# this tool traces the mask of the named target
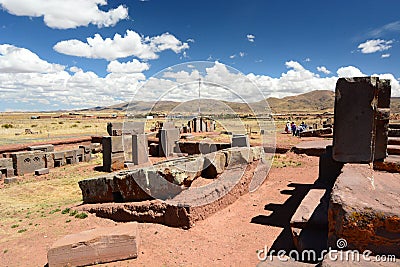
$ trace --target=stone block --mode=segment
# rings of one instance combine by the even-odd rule
[[[226,158],[226,168],[232,167],[237,165],[248,164],[252,162],[253,158],[252,151],[250,147],[233,147],[233,148],[222,150],[225,154]]]
[[[15,177],[6,177],[8,178],[4,178],[4,184],[9,184],[17,182],[19,180]]]
[[[47,152],[49,153],[45,153],[45,167],[48,168],[54,168],[54,160],[53,153],[51,152]]]
[[[41,151],[31,151],[27,152],[20,152],[12,153],[11,155],[13,162],[13,166],[15,170],[16,175],[21,175],[29,173],[33,173],[36,170],[41,168],[45,168],[46,163],[45,158],[45,153]]]
[[[329,228],[328,237],[328,245],[333,248],[336,248],[336,243],[338,239],[342,238],[347,241],[347,245],[346,249],[363,251],[368,249],[374,254],[394,255],[400,257],[399,243],[400,233],[400,174],[372,171],[368,164],[345,164],[332,190],[329,206],[328,215]]]
[[[333,158],[337,161],[347,163],[356,163],[371,162],[375,156],[374,150],[379,158],[386,157],[386,150],[387,136],[386,131],[389,112],[385,110],[390,102],[390,83],[385,80],[380,81],[378,77],[362,77],[358,78],[339,78],[336,85],[335,100],[335,115],[334,113],[335,128],[333,142]],[[374,136],[379,135],[378,139]],[[377,128],[379,132],[376,132]]]
[[[12,158],[0,158],[0,168],[11,168],[12,170],[13,166],[13,162]]]
[[[60,167],[65,165],[66,164],[65,155],[63,151],[58,151],[54,152],[51,152],[51,153],[53,160],[53,167]],[[46,159],[48,159],[50,160],[46,162],[50,164],[49,165],[48,169],[51,165],[51,158],[46,157]]]
[[[136,135],[132,135],[132,162],[136,165],[142,164],[148,162],[148,146],[146,134],[140,134]]]
[[[175,149],[180,138],[180,133],[179,129],[175,128],[173,129],[161,129],[159,132],[159,156],[164,156],[169,157],[172,153],[177,152]]]
[[[325,185],[332,187],[338,176],[340,175],[343,164],[342,162],[335,161],[332,156],[332,146],[330,146],[332,145],[326,146],[326,151],[320,156],[319,161],[319,171],[318,182],[319,182]]]
[[[99,203],[110,202],[114,201],[113,192],[114,192],[113,175],[107,175],[105,176],[96,177],[79,181],[78,184],[82,192],[83,202],[86,203]]]
[[[205,178],[213,178],[217,177],[217,175],[221,174],[225,170],[226,162],[226,154],[222,152],[218,151],[219,152],[215,152],[204,155],[204,165],[203,170],[201,176]]]
[[[31,151],[38,151],[49,152],[53,152],[54,150],[54,145],[48,144],[50,145],[44,145],[32,146],[28,147],[28,150]]]
[[[234,134],[232,137],[232,147],[248,147],[250,146],[249,141],[249,139],[247,135],[238,134]]]
[[[77,159],[77,150],[65,150],[60,152],[64,153],[65,164],[74,164],[78,162]]]
[[[127,121],[125,122],[109,122],[107,125],[107,131],[110,136],[133,135],[134,134],[143,134],[144,132],[144,122],[131,122]]]
[[[40,175],[49,174],[49,169],[47,168],[40,168],[42,169],[35,170],[35,175],[40,176]]]
[[[111,227],[97,228],[65,236],[54,243],[48,251],[48,263],[50,267],[65,266],[83,266],[137,258],[138,254],[138,231],[136,222],[126,223]]]
[[[83,149],[83,153],[84,153],[83,157],[83,161],[85,162],[89,162],[91,159],[91,146],[87,146],[81,145],[78,147],[81,149]]]

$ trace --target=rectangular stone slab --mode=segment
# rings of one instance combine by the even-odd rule
[[[127,223],[112,227],[98,228],[78,233],[65,236],[54,243],[48,252],[48,263],[50,267],[65,266],[83,266],[95,264],[104,263],[135,258],[138,256],[138,236],[137,223]]]
[[[362,77],[360,78],[341,78],[337,80],[335,95],[334,131],[333,144],[333,159],[340,162],[352,163],[372,162],[375,142],[374,136],[375,132],[374,118],[375,116],[375,109],[378,103],[378,87],[379,79],[375,77]]]

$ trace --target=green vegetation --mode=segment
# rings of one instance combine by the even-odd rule
[[[86,213],[82,212],[83,213],[79,213],[75,215],[75,218],[84,219],[88,217],[88,215]]]
[[[1,127],[6,129],[13,128],[13,125],[11,124],[3,124]]]

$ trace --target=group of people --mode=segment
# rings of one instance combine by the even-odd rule
[[[298,126],[292,121],[290,124],[289,120],[286,124],[285,128],[285,132],[288,133],[292,133],[293,136],[300,136],[300,133],[308,128],[304,121]]]

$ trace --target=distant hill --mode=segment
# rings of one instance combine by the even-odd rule
[[[266,99],[273,113],[306,112],[314,112],[318,113],[329,112],[333,112],[334,106],[335,92],[328,90],[317,90],[306,93],[282,98],[275,98],[271,97]],[[134,114],[148,113],[150,110],[154,113],[169,113],[172,111],[183,114],[196,112],[199,104],[198,100],[194,100],[183,103],[170,101],[162,101],[158,102],[153,106],[154,103],[143,101],[134,101],[130,103],[123,103],[106,107],[97,107],[89,109],[85,109],[85,111],[107,112],[108,113],[125,111]],[[200,102],[200,108],[203,114],[225,114],[234,112],[240,114],[251,114],[248,104],[223,101],[219,101],[211,99],[202,99]],[[391,102],[391,113],[400,113],[400,97],[392,97]],[[265,108],[265,100],[250,104],[256,108]]]

